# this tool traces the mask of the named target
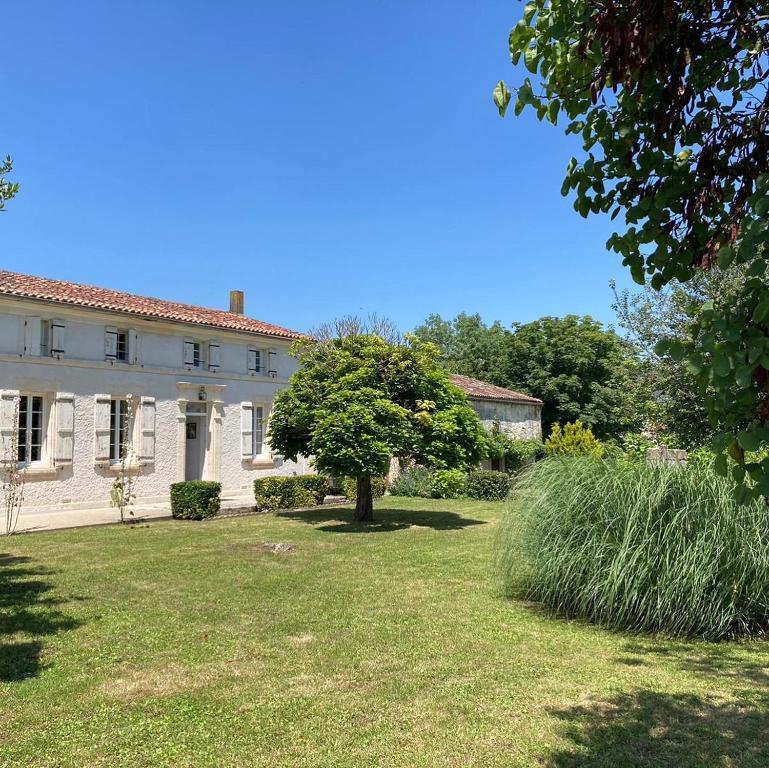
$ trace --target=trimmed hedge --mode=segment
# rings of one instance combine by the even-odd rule
[[[303,475],[301,476],[273,476],[261,478],[254,481],[255,506],[258,511],[272,511],[280,509],[289,509],[322,504],[328,489],[328,479],[321,475]]]
[[[220,495],[221,491],[221,483],[210,481],[197,480],[175,483],[170,486],[170,496],[172,516],[177,519],[201,520],[216,515],[221,505]]]
[[[508,496],[511,486],[510,476],[505,472],[486,470],[476,470],[468,473],[466,483],[465,491],[468,497],[480,500],[496,501],[503,500]]]
[[[387,488],[387,483],[385,477],[371,477],[372,495],[373,499],[383,497]],[[357,499],[357,482],[355,478],[345,478],[343,485],[344,494],[347,499],[352,501]]]
[[[302,475],[292,478],[298,488],[308,491],[313,495],[314,503],[319,505],[322,504],[329,490],[329,481],[327,477],[323,475],[315,474],[317,475]]]

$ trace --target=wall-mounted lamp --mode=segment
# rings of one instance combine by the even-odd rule
[[[206,401],[207,397],[207,395],[206,391],[204,387],[201,387],[198,393],[198,400],[201,401]]]

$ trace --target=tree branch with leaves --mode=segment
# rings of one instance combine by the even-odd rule
[[[606,245],[621,256],[636,282],[660,289],[672,281],[686,282],[698,271],[743,265],[747,278],[727,297],[702,304],[687,340],[660,341],[659,352],[686,361],[701,385],[704,404],[716,428],[712,446],[718,451],[717,469],[731,472],[743,498],[769,494],[769,458],[747,462],[745,453],[769,444],[769,283],[767,279],[769,191],[769,2],[738,0],[534,0],[525,4],[523,16],[509,35],[512,63],[522,60],[530,75],[513,91],[501,80],[493,95],[502,116],[512,102],[516,115],[528,108],[554,124],[564,118],[566,133],[582,137],[583,154],[569,161],[561,193],[575,195],[574,208],[583,216],[603,213],[622,223]]]

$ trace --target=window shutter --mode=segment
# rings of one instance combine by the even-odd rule
[[[53,455],[53,464],[71,464],[73,460],[74,446],[74,420],[75,416],[74,401],[74,394],[58,392],[55,398],[55,420],[56,428]]]
[[[247,351],[247,371],[250,373],[256,373],[258,370],[258,353],[256,349],[250,346]]]
[[[253,403],[249,402],[241,402],[241,453],[243,459],[251,459],[253,456]]]
[[[8,459],[14,458],[9,455],[17,426],[17,403],[21,393],[17,390],[0,390],[0,443],[0,462],[4,462]]]
[[[117,357],[117,348],[118,332],[117,328],[107,326],[105,329],[105,357],[109,360],[115,360]]]
[[[273,378],[277,376],[277,349],[268,349],[268,374]]]
[[[42,322],[40,317],[27,317],[24,321],[24,345],[23,354],[27,356],[39,356],[41,352],[42,336]]]
[[[128,331],[129,337],[129,342],[128,359],[130,364],[140,364],[141,359],[140,338],[138,331],[132,329]]]
[[[156,411],[156,402],[154,397],[141,397],[141,422],[140,451],[139,458],[142,463],[150,463],[154,462],[155,456],[155,433]]]
[[[211,370],[215,370],[219,368],[221,364],[221,352],[220,345],[216,342],[210,342],[208,347],[209,353],[209,367]]]
[[[97,394],[94,398],[95,407],[94,410],[94,458],[96,463],[108,463],[110,459],[110,408],[111,396],[107,394]]]
[[[183,359],[184,365],[193,366],[194,364],[194,342],[192,338],[185,338],[183,348]]]
[[[51,320],[51,345],[50,352],[52,356],[63,356],[65,353],[65,324],[63,320]]]

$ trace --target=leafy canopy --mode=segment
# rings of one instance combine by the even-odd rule
[[[647,395],[639,386],[638,369],[640,364],[635,350],[615,333],[588,316],[545,317],[527,324],[514,324],[510,330],[496,322],[490,326],[484,325],[479,315],[461,315],[450,322],[432,314],[415,332],[420,338],[433,342],[441,348],[444,364],[452,372],[473,376],[497,385],[515,389],[543,400],[542,420],[545,433],[555,424],[580,419],[591,427],[600,437],[617,438],[625,432],[640,427]]]
[[[314,456],[315,467],[338,478],[386,475],[391,457],[409,458],[427,466],[442,468],[463,467],[477,464],[485,445],[482,426],[462,391],[453,385],[439,363],[439,351],[432,345],[408,336],[403,343],[391,344],[376,335],[354,335],[317,342],[300,342],[293,348],[301,367],[292,376],[289,387],[276,396],[269,428],[271,446],[290,460],[300,454]]]
[[[717,451],[728,451],[737,462],[734,478],[744,481],[746,474],[755,482],[742,488],[742,496],[769,494],[769,460],[746,462],[744,452],[769,442],[769,334],[769,285],[766,279],[769,199],[769,103],[766,86],[769,75],[769,2],[736,0],[613,0],[604,4],[578,0],[531,0],[508,38],[513,63],[522,60],[530,75],[515,89],[514,108],[517,115],[528,107],[554,124],[565,118],[566,132],[582,137],[583,155],[569,162],[562,193],[575,192],[574,208],[582,215],[609,213],[621,223],[607,244],[620,255],[636,281],[659,289],[673,280],[688,281],[696,270],[745,265],[749,278],[726,300],[708,301],[701,307],[689,342],[673,341],[662,346],[661,353],[686,360],[702,385],[710,388],[703,402],[720,429],[713,441]],[[514,98],[509,86],[500,81],[493,96],[502,115]],[[726,457],[721,455],[717,467],[726,472]]]

